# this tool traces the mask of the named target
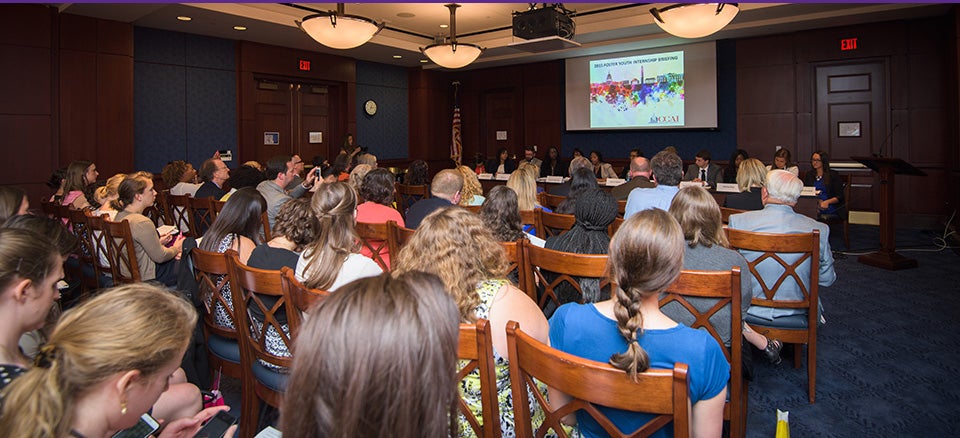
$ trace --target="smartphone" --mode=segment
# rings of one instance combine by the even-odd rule
[[[113,435],[113,438],[146,438],[150,436],[160,428],[160,423],[150,415],[146,413],[144,413],[136,425],[128,429],[122,430]]]
[[[208,421],[197,433],[193,438],[219,438],[223,437],[229,427],[237,423],[237,419],[225,411],[219,411],[215,416],[208,420]]]

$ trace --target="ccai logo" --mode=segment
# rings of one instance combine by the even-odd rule
[[[654,115],[656,114],[650,116],[648,123],[651,124],[674,123],[679,123],[680,121],[679,115]]]

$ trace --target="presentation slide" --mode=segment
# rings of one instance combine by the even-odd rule
[[[717,87],[716,42],[705,42],[572,58],[565,59],[565,108],[566,129],[570,131],[654,130],[663,129],[709,129],[717,127]]]
[[[683,126],[685,122],[684,115],[684,54],[682,50],[662,53],[590,61],[590,128],[621,128]]]

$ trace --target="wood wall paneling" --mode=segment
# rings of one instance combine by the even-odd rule
[[[133,29],[131,25],[115,21],[101,20],[97,20],[97,44],[96,48],[98,52],[106,54],[122,55],[132,57],[134,53]]]
[[[3,67],[3,79],[0,83],[0,114],[51,114],[51,52],[48,48],[0,44],[0,63]]]
[[[101,173],[106,175],[133,170],[134,127],[133,102],[133,56],[105,54],[100,52],[97,56],[98,73],[96,86],[98,90],[97,111],[97,126],[96,161]]]
[[[50,165],[53,151],[50,130],[51,119],[49,115],[2,114],[0,118],[0,132],[4,133],[4,147],[0,147],[0,162],[8,163],[0,181],[0,185],[11,184],[22,186],[32,183],[40,183],[47,180],[51,172]],[[31,198],[37,193],[30,193]]]
[[[60,37],[59,42],[61,50],[77,50],[91,52],[96,52],[98,49],[98,30],[97,19],[83,16],[68,14],[59,14],[59,25]]]
[[[2,4],[0,8],[0,44],[50,48],[53,22],[53,17],[57,9],[48,6],[36,4]]]
[[[737,114],[774,113],[792,113],[796,111],[794,65],[771,65],[769,66],[760,66],[738,69],[736,86],[738,95],[737,104]]]
[[[59,95],[59,166],[66,166],[69,162],[80,159],[89,160],[95,159],[97,136],[97,57],[96,53],[71,50],[60,50]]]

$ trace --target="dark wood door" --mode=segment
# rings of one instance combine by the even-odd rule
[[[302,84],[290,81],[258,80],[255,96],[255,148],[254,159],[264,163],[273,156],[283,154],[300,155],[303,160],[309,162],[318,154],[330,160],[338,152],[339,147],[334,140],[344,135],[337,130],[336,112],[333,108],[339,100],[339,87],[332,85]],[[275,137],[269,133],[278,133]]]
[[[868,62],[816,65],[816,149],[823,150],[829,154],[832,162],[849,161],[851,156],[869,156],[883,149],[886,154],[892,149],[888,139],[891,129],[888,123],[889,106],[888,99],[887,66],[885,61],[880,60]],[[855,171],[853,185],[851,191],[850,208],[856,210],[876,210],[879,204],[878,185],[875,175],[867,171]],[[797,157],[800,162],[809,163],[810,157]]]
[[[481,144],[479,150],[487,159],[495,157],[500,148],[506,148],[512,156],[519,153],[520,143],[523,137],[522,126],[522,121],[518,120],[520,112],[517,108],[515,93],[510,90],[483,92],[481,103],[481,132],[480,136]],[[506,140],[497,140],[497,132],[506,133]]]

